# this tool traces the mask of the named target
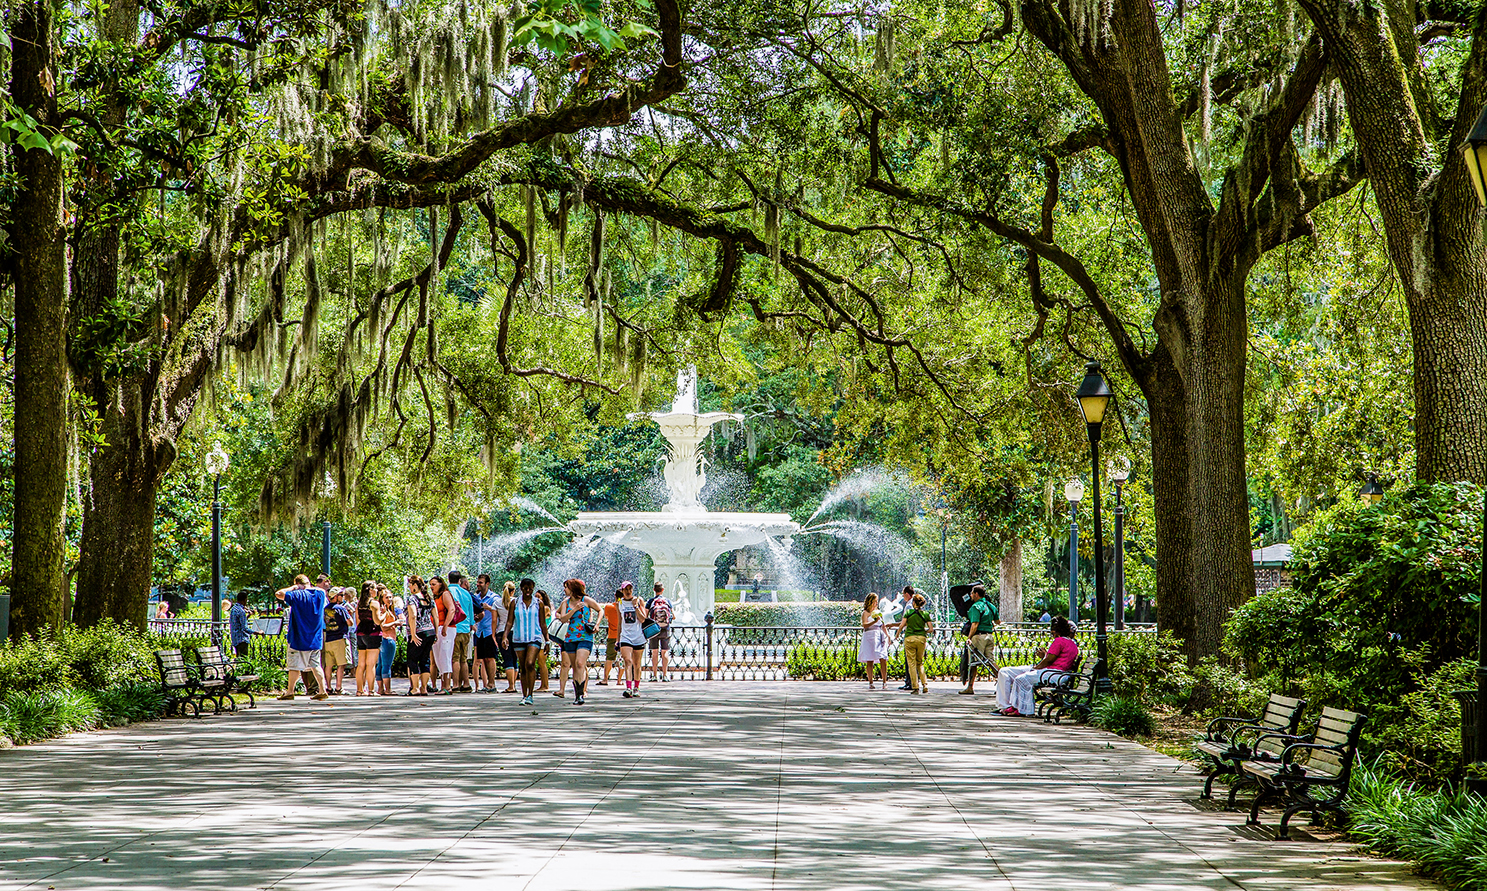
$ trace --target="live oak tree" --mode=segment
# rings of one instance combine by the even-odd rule
[[[1218,651],[1223,617],[1253,592],[1243,419],[1247,334],[1245,304],[1247,275],[1263,253],[1309,233],[1311,210],[1359,182],[1362,168],[1354,156],[1319,151],[1303,121],[1314,114],[1329,71],[1323,43],[1272,6],[1190,11],[1128,0],[1098,3],[1027,0],[1015,11],[1006,5],[987,22],[944,25],[932,13],[896,9],[874,22],[880,41],[890,27],[900,55],[919,47],[900,75],[883,77],[839,63],[840,23],[826,16],[790,47],[833,84],[852,115],[869,161],[865,187],[924,212],[982,227],[1025,251],[1029,293],[1039,312],[1053,317],[1091,313],[1106,330],[1112,353],[1141,393],[1150,430],[1158,548],[1157,589],[1164,625],[1185,641],[1190,659]],[[1105,158],[1113,167],[1144,241],[1153,299],[1121,295],[1060,217],[1071,169],[1077,201],[1088,201],[1090,179]],[[1007,182],[1033,163],[1044,179],[1041,200],[1026,201]],[[1006,84],[1021,74],[1030,108],[1006,105]],[[1023,28],[1043,52],[1023,54],[1012,40]],[[949,142],[939,156],[910,146],[929,142],[934,134]],[[1066,72],[1073,89],[1046,74],[1050,60]],[[1003,142],[990,142],[975,129],[992,129]]]
[[[330,3],[252,10],[209,3],[147,8],[128,2],[89,9],[69,57],[76,67],[56,77],[63,106],[55,117],[79,143],[78,177],[72,181],[71,355],[78,389],[100,416],[102,441],[91,451],[79,563],[77,621],[142,621],[149,584],[154,506],[160,480],[177,455],[176,442],[198,402],[235,352],[242,367],[284,370],[284,353],[313,351],[317,279],[314,243],[329,218],[383,208],[453,208],[490,188],[479,169],[489,158],[567,133],[628,120],[637,110],[680,89],[680,15],[674,1],[655,3],[656,30],[638,22],[611,29],[593,5],[535,4],[510,22],[504,7],[460,3],[389,7]],[[437,258],[408,283],[371,298],[379,342],[397,338],[400,346],[374,378],[339,382],[341,412],[325,420],[326,440],[303,443],[290,498],[329,464],[343,465],[355,439],[346,436],[386,377],[438,372],[434,341],[417,369],[411,345],[430,330],[426,300],[408,301],[436,272]],[[47,576],[18,555],[13,589],[59,591],[60,557],[47,563]],[[582,82],[557,95],[559,55],[588,55]],[[308,283],[308,305],[298,320],[285,317],[286,288],[299,279]],[[65,431],[66,411],[46,417],[17,410],[16,425]],[[12,270],[15,282],[38,280],[45,269],[23,253]],[[518,75],[506,73],[511,38],[532,43]],[[53,466],[45,476],[51,486],[66,483]],[[37,177],[21,184],[27,194],[44,185]],[[51,305],[68,295],[52,282]],[[60,259],[59,231],[47,246]],[[52,457],[64,469],[65,447]]]

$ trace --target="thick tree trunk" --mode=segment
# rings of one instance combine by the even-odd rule
[[[1162,628],[1184,642],[1197,641],[1196,575],[1193,571],[1193,506],[1189,502],[1188,413],[1181,381],[1164,349],[1154,355],[1152,372],[1136,378],[1142,389],[1149,411],[1152,449],[1152,481],[1156,560],[1156,590],[1157,618]],[[1202,656],[1190,647],[1188,656]]]
[[[1480,264],[1469,282],[1433,275],[1428,295],[1420,295],[1408,302],[1414,364],[1416,475],[1422,481],[1470,480],[1480,485],[1487,481],[1487,281]]]
[[[1001,558],[999,570],[999,614],[1002,622],[1017,622],[1023,620],[1022,561],[1022,541],[1014,537]]]
[[[1421,480],[1487,482],[1487,256],[1482,231],[1482,211],[1470,185],[1460,148],[1487,97],[1487,32],[1474,21],[1472,44],[1462,69],[1462,84],[1453,119],[1444,119],[1434,107],[1417,48],[1413,10],[1400,3],[1377,5],[1302,0],[1302,7],[1326,39],[1331,61],[1345,92],[1349,116],[1384,225],[1389,256],[1400,281],[1410,321],[1414,370],[1416,477]]]
[[[64,607],[65,514],[67,481],[68,377],[65,340],[67,295],[62,166],[60,158],[46,150],[16,150],[16,167],[21,186],[12,211],[11,243],[15,252],[15,311],[17,348],[15,358],[15,487],[12,581],[12,628],[18,633],[32,633],[61,624]],[[55,53],[51,5],[45,0],[31,0],[13,8],[11,93],[18,107],[36,119],[48,134],[59,121],[55,94]]]
[[[144,627],[151,583],[155,508],[159,483],[164,471],[156,448],[138,435],[144,424],[139,414],[148,407],[140,400],[140,382],[131,379],[122,386],[124,405],[108,405],[102,413],[105,443],[93,453],[90,465],[92,483],[85,498],[83,532],[80,547],[77,602],[73,620],[85,628],[106,619]]]

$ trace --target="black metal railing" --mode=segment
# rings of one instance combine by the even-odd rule
[[[667,672],[674,680],[845,680],[866,678],[865,664],[858,661],[862,628],[850,626],[745,626],[708,624],[671,626]],[[994,657],[1000,665],[1028,665],[1037,662],[1037,650],[1048,645],[1048,625],[1038,624],[999,625],[992,633],[995,641]],[[929,636],[925,662],[927,675],[938,680],[958,678],[964,641],[959,628],[939,627]],[[212,639],[212,621],[204,619],[151,620],[149,630],[157,636],[178,642],[184,648],[208,644]],[[250,639],[250,657],[281,664],[286,644],[281,629],[279,634],[254,633]],[[602,677],[607,629],[601,623],[595,633],[595,647],[590,656],[589,673],[592,678]],[[903,678],[905,668],[901,634],[891,636],[888,657],[890,675]],[[1075,636],[1082,652],[1093,654],[1096,645],[1093,629],[1080,629]],[[1155,626],[1128,626],[1122,631],[1108,631],[1111,636],[1155,634]],[[649,651],[642,656],[643,678],[651,675],[652,657]],[[227,622],[217,623],[223,640],[227,639]],[[557,646],[548,647],[556,660]]]

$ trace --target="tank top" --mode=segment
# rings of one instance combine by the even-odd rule
[[[594,629],[589,607],[585,604],[575,610],[569,618],[567,632],[564,638],[565,642],[592,642]]]
[[[381,636],[381,630],[375,620],[372,610],[369,608],[363,608],[358,610],[358,617],[357,634],[360,636]]]
[[[432,598],[425,594],[420,593],[415,600],[417,614],[416,623],[416,630],[420,635],[432,633],[435,627],[435,618]]]

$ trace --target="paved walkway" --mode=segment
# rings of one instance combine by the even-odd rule
[[[957,697],[946,684],[927,696],[868,691],[853,683],[690,683],[646,686],[644,699],[623,700],[615,687],[596,687],[583,709],[545,694],[534,710],[503,695],[271,702],[237,716],[155,722],[0,753],[0,888],[71,889],[439,889],[911,889],[1394,889],[1427,887],[1403,866],[1354,854],[1345,846],[1308,841],[1281,843],[1243,827],[1243,816],[1196,808],[1198,780],[1177,762],[1100,731],[992,716],[990,697]]]

